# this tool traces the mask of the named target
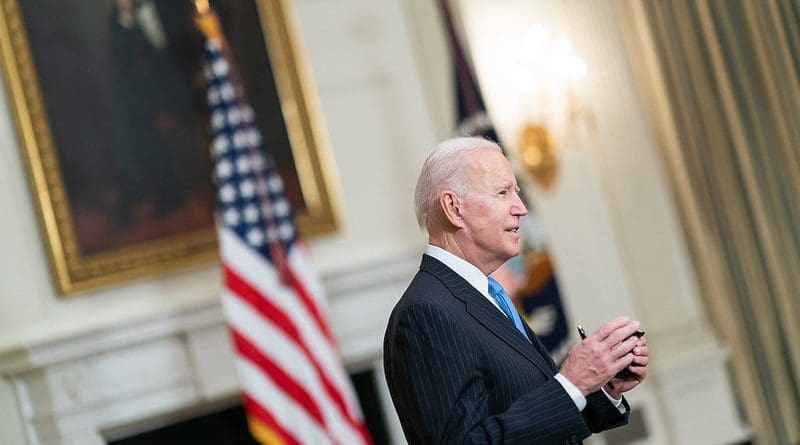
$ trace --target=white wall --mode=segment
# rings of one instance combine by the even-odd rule
[[[306,46],[313,74],[317,84],[343,189],[344,229],[332,236],[314,240],[313,247],[317,262],[322,270],[353,267],[402,252],[419,252],[423,234],[416,226],[411,205],[416,175],[427,150],[436,140],[431,113],[414,54],[402,1],[375,2],[358,0],[297,2],[297,14],[300,19],[300,33]]]

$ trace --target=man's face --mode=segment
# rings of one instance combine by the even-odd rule
[[[520,236],[518,232],[520,225],[520,217],[528,213],[518,194],[518,186],[510,164],[501,153],[495,150],[485,149],[469,153],[468,185],[469,189],[462,199],[462,212],[464,223],[464,233],[476,261],[481,263],[478,267],[496,268],[508,259],[518,254]]]

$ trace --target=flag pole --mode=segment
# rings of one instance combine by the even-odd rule
[[[227,42],[224,37],[219,19],[207,0],[193,0],[196,11],[195,18],[196,27],[200,30],[207,39],[219,45],[221,51],[227,60],[233,60]],[[278,236],[271,240],[269,236],[267,242],[270,255],[281,283],[285,286],[291,286],[293,280],[288,265],[288,252]],[[243,99],[244,95],[241,79],[238,75],[236,67],[229,63],[228,68],[229,74],[235,81],[235,93],[239,99]],[[263,175],[257,175],[256,179],[260,186],[265,186]],[[262,205],[267,204],[262,196]]]

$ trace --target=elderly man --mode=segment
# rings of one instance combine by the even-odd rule
[[[576,443],[594,433],[626,424],[630,408],[622,396],[645,379],[648,359],[646,340],[635,336],[640,323],[620,317],[609,322],[572,349],[559,370],[532,330],[524,324],[500,285],[488,276],[510,258],[519,253],[519,219],[528,212],[518,195],[518,187],[511,166],[495,143],[479,138],[455,138],[442,143],[427,157],[415,190],[415,208],[419,224],[427,228],[430,240],[419,270],[392,313],[384,340],[385,371],[391,395],[409,443],[469,443],[552,444]],[[626,367],[630,372],[622,379],[614,376]]]

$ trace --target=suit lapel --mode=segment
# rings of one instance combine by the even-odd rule
[[[492,333],[509,346],[525,357],[540,369],[546,376],[551,377],[555,372],[542,356],[537,347],[522,336],[513,323],[488,301],[485,296],[473,287],[465,280],[451,269],[436,259],[427,255],[423,255],[423,259],[420,269],[434,275],[450,290],[454,297],[464,302],[467,313]],[[530,341],[535,342],[539,341],[534,337]]]

